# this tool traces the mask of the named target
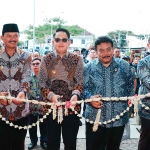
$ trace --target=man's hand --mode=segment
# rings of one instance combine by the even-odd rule
[[[8,105],[7,100],[5,99],[0,99],[0,103],[5,106]],[[0,92],[0,96],[6,96],[7,92]]]
[[[57,103],[59,98],[61,98],[61,96],[59,95],[54,94],[51,99],[51,100],[53,103]]]
[[[90,102],[92,106],[93,107],[98,109],[101,108],[103,103],[100,101],[94,101]],[[102,96],[96,95],[95,95],[90,98],[91,99],[100,98]]]
[[[76,103],[78,99],[78,96],[77,95],[73,95],[70,100],[71,106],[75,107],[77,103]]]
[[[23,104],[23,101],[19,100],[19,97],[21,99],[25,99],[25,93],[23,92],[19,92],[19,94],[17,96],[18,100],[14,99],[12,101],[14,104],[19,105]]]

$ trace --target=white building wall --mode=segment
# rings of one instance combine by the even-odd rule
[[[89,45],[93,44],[94,38],[94,37],[90,35],[91,36],[85,35],[87,36],[72,36],[69,38],[73,40],[73,42],[70,46],[70,50],[79,49],[79,50],[83,48],[88,48]],[[82,40],[85,40],[85,44],[82,43]]]

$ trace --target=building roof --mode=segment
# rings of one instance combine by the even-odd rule
[[[80,26],[78,27],[84,30],[82,34],[80,35],[88,35],[95,36],[95,35],[83,28],[81,28]]]

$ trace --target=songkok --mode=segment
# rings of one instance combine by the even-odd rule
[[[16,24],[10,23],[12,24],[4,24],[3,27],[2,31],[2,35],[4,35],[5,32],[19,32],[18,25]]]

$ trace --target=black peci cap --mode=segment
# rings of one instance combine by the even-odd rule
[[[12,24],[4,24],[3,27],[2,31],[2,35],[4,35],[5,32],[18,32],[19,33],[18,25],[16,24],[10,23]]]

